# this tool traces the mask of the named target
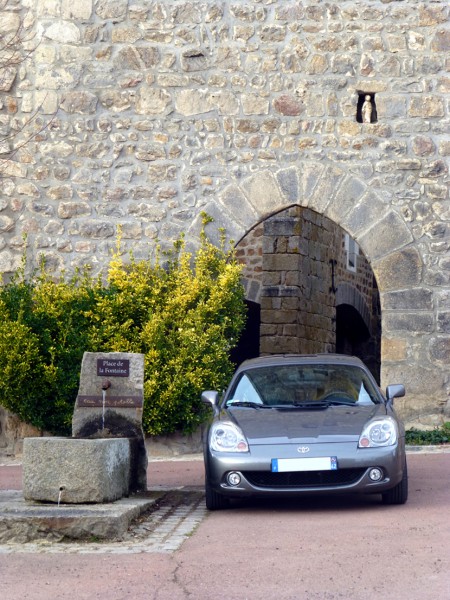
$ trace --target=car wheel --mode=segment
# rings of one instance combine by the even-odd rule
[[[384,504],[389,505],[398,505],[406,503],[408,496],[408,483],[407,466],[405,462],[402,480],[393,488],[382,494],[382,500]]]
[[[205,486],[205,496],[206,508],[211,511],[216,510],[220,510],[228,507],[229,503],[228,499],[222,495],[217,493],[211,486],[206,479]]]

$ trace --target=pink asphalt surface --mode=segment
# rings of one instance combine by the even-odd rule
[[[0,600],[86,600],[97,599],[118,600],[213,600],[217,599],[242,600],[365,600],[376,597],[391,600],[450,600],[450,453],[408,455],[410,482],[410,497],[407,505],[395,507],[382,506],[377,497],[351,498],[322,498],[281,501],[241,503],[228,510],[209,514],[190,538],[173,554],[68,554],[24,553],[0,554]],[[203,481],[203,465],[201,461],[151,462],[149,469],[149,485],[201,485]],[[20,489],[21,467],[0,467],[0,487]]]

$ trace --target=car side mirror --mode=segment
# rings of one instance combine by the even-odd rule
[[[392,402],[394,398],[403,397],[405,396],[405,388],[403,384],[394,384],[392,385],[388,385],[386,389],[386,396],[388,400]]]
[[[218,405],[219,398],[219,394],[217,391],[213,391],[209,390],[211,391],[204,391],[201,395],[201,399],[203,403],[211,405],[215,414],[218,414],[219,410]]]

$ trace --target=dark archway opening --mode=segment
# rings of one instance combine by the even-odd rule
[[[258,357],[260,352],[260,316],[261,310],[259,304],[251,301],[246,300],[247,310],[247,318],[246,325],[236,348],[233,349],[231,353],[231,360],[237,365],[238,365],[245,360],[251,358]]]
[[[349,305],[343,304],[336,307],[336,352],[354,356],[360,347],[370,336],[368,329],[361,316],[355,308]]]
[[[346,304],[342,304],[336,307],[336,352],[338,353],[355,356],[359,358],[368,366],[378,383],[380,378],[379,360],[373,339],[367,326],[360,314],[353,306]]]

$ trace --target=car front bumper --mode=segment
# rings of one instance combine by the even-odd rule
[[[395,446],[376,448],[357,448],[356,442],[308,444],[307,458],[332,457],[337,458],[337,470],[313,471],[302,471],[301,461],[297,461],[297,470],[285,473],[273,473],[271,467],[272,459],[298,459],[305,455],[299,453],[302,446],[298,444],[266,445],[254,445],[248,453],[218,453],[208,449],[205,453],[205,469],[209,485],[217,492],[228,497],[259,496],[286,496],[312,494],[360,493],[371,494],[382,493],[394,487],[401,481],[406,462],[404,442],[402,438]],[[381,470],[382,475],[379,481],[373,481],[368,474],[375,468]],[[228,476],[231,472],[238,475],[239,483],[235,485],[229,484]]]

